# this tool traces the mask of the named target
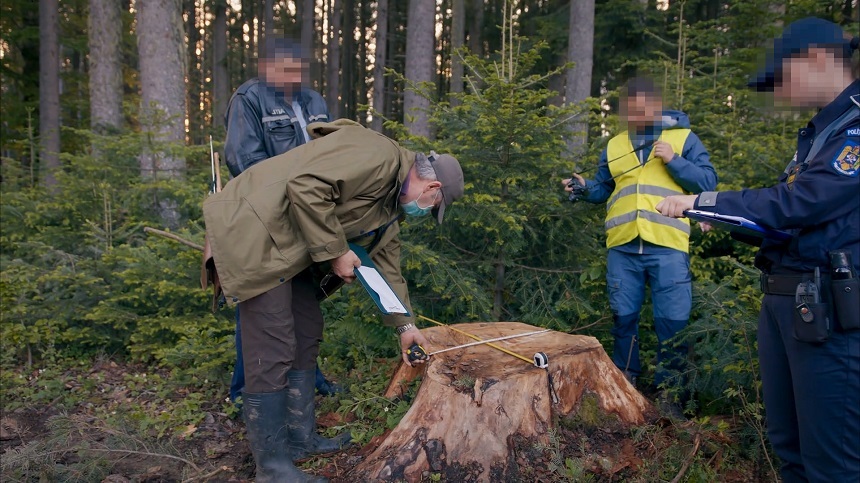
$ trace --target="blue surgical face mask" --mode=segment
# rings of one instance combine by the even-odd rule
[[[402,205],[403,210],[406,215],[416,217],[420,217],[425,216],[431,213],[433,207],[435,202],[436,196],[438,196],[438,190],[433,200],[429,206],[425,207],[420,207],[418,204],[418,199],[422,195],[420,195],[414,200],[409,202]]]

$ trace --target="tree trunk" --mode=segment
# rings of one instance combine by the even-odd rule
[[[463,88],[464,67],[459,50],[464,46],[465,39],[465,0],[452,0],[451,55],[451,68],[450,93],[463,93]],[[459,104],[458,100],[451,98],[452,105]]]
[[[301,6],[300,13],[301,29],[300,33],[301,43],[308,55],[313,59],[319,59],[317,53],[321,43],[318,39],[317,34],[315,11],[315,0],[302,0],[296,4]],[[319,92],[322,88],[321,62],[312,62],[309,75],[310,87]]]
[[[468,43],[469,49],[472,54],[479,56],[483,56],[483,40],[482,35],[485,11],[485,0],[472,0],[471,3],[472,16],[471,14],[472,22],[469,28]]]
[[[185,23],[185,34],[188,41],[186,47],[187,71],[186,93],[187,99],[188,134],[190,145],[199,144],[203,141],[204,119],[204,112],[200,107],[203,94],[203,64],[200,60],[201,56],[197,54],[198,47],[203,48],[200,44],[201,36],[198,26],[198,14],[196,0],[185,0],[184,12],[186,16]]]
[[[332,6],[329,11],[331,32],[329,37],[327,61],[326,66],[326,100],[328,104],[332,118],[337,119],[341,117],[339,91],[340,93],[340,47],[341,37],[340,33],[341,25],[341,0],[332,0]]]
[[[378,0],[377,4],[376,19],[375,52],[373,72],[373,90],[372,107],[375,112],[371,122],[371,128],[378,132],[382,132],[383,128],[383,118],[385,111],[385,69],[387,60],[388,26],[388,0]]]
[[[227,7],[226,0],[217,0],[214,4],[213,37],[212,45],[213,53],[213,95],[214,99],[213,126],[225,128],[225,114],[230,95],[230,86],[228,74],[227,57],[227,16],[226,11]]]
[[[589,97],[591,90],[591,85],[593,62],[594,16],[595,5],[593,0],[573,0],[570,7],[568,50],[568,60],[575,63],[574,67],[567,72],[565,95],[567,104],[580,103]],[[587,140],[587,112],[577,116],[571,124],[567,140],[568,151],[572,154],[578,154],[584,151]]]
[[[340,58],[341,78],[339,95],[340,103],[340,117],[351,119],[353,118],[352,92],[354,88],[356,59],[354,38],[355,32],[355,0],[341,0],[343,14],[341,20],[341,31]]]
[[[264,0],[263,10],[264,9],[263,15],[264,19],[263,42],[264,42],[272,36],[274,31],[274,9],[272,0]]]
[[[181,11],[179,0],[149,0],[138,5],[138,45],[140,64],[141,102],[142,123],[151,136],[155,144],[170,143],[183,144],[185,139],[185,58]],[[141,172],[144,177],[164,176],[173,178],[182,176],[185,168],[185,158],[169,154],[161,145],[141,157]]]
[[[122,100],[122,64],[120,48],[122,23],[120,4],[114,0],[89,0],[88,30],[89,40],[89,83],[90,105],[90,124],[93,131],[99,134],[115,133],[121,130],[123,123]]]
[[[616,367],[595,338],[550,331],[493,343],[530,361],[537,352],[544,352],[550,360],[546,370],[488,345],[476,345],[435,355],[423,366],[410,367],[402,363],[389,383],[385,397],[402,396],[404,384],[424,372],[421,385],[411,407],[396,427],[378,441],[378,446],[348,475],[351,481],[425,481],[426,472],[440,475],[442,481],[519,481],[524,475],[519,474],[517,453],[524,445],[549,444],[549,432],[558,419],[595,423],[602,429],[623,431],[633,425],[639,425],[656,417],[655,409],[626,379]],[[485,340],[541,330],[536,327],[516,322],[458,324],[451,327]],[[447,327],[433,327],[422,331],[429,341],[428,352],[475,342]]]
[[[406,79],[420,88],[423,82],[433,82],[435,69],[435,0],[409,0],[405,75]],[[430,137],[430,127],[428,117],[429,99],[412,89],[407,88],[404,94],[404,125],[414,135]]]
[[[185,49],[180,0],[148,0],[136,4],[138,8],[137,15],[138,49],[140,61],[141,105],[141,124],[150,141],[145,147],[140,159],[141,174],[145,178],[183,178],[186,165],[184,157],[176,153],[175,148],[184,144],[185,138],[185,80],[186,68]],[[179,227],[179,214],[174,200],[157,200],[161,217],[167,227]]]
[[[60,166],[60,83],[59,38],[58,0],[39,0],[39,7],[39,117],[40,159],[44,185],[50,189],[55,186],[57,182],[55,175]]]

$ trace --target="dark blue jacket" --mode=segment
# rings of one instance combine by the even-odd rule
[[[225,145],[225,160],[232,176],[236,176],[258,162],[286,152],[295,147],[305,143],[298,118],[292,107],[293,100],[297,101],[302,110],[306,124],[331,121],[327,105],[320,94],[310,89],[302,89],[295,93],[291,99],[285,99],[283,95],[256,78],[247,81],[238,88],[232,96],[225,115],[227,130]]]
[[[787,244],[767,240],[763,241],[756,259],[756,266],[768,273],[811,272],[815,267],[826,268],[829,264],[829,252],[835,250],[850,250],[855,271],[860,273],[860,158],[860,81],[855,80],[845,91],[813,117],[806,127],[798,130],[796,159],[800,162],[807,161],[806,168],[790,180],[788,174],[783,173],[777,185],[767,188],[701,194],[696,202],[696,208],[728,215],[740,216],[771,228],[790,231],[796,236]],[[853,109],[854,117],[846,125],[830,134],[821,150],[806,159],[816,135]]]

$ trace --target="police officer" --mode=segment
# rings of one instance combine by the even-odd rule
[[[224,148],[227,167],[234,178],[257,163],[289,151],[308,142],[310,138],[306,128],[311,122],[327,122],[331,120],[327,105],[319,93],[303,86],[308,84],[309,60],[298,43],[286,38],[273,38],[266,41],[258,66],[258,76],[243,83],[232,95],[225,115],[227,134]],[[329,395],[338,389],[327,380],[316,365],[309,368],[296,367],[289,374],[293,388],[303,388],[303,396],[291,401],[296,408],[293,414],[302,416],[305,438],[312,442],[303,445],[302,451],[295,452],[294,457],[298,459],[314,454],[336,451],[349,442],[350,436],[347,432],[333,439],[322,438],[316,434],[313,422],[313,405],[308,406],[307,400],[313,401],[314,386],[322,395]],[[230,391],[231,400],[236,402],[243,392],[245,381],[242,347],[240,315],[237,308],[236,317],[236,348],[237,356]],[[306,334],[310,337],[321,337],[321,334]]]
[[[775,41],[765,67],[749,85],[760,91],[773,91],[775,98],[796,107],[821,109],[798,133],[797,152],[777,185],[769,188],[706,193],[696,196],[671,196],[656,206],[665,215],[679,217],[690,208],[744,217],[767,227],[790,231],[794,235],[790,242],[763,240],[755,262],[762,271],[763,300],[758,329],[759,358],[770,442],[781,461],[781,474],[785,482],[860,482],[860,308],[856,277],[860,267],[860,118],[860,82],[851,70],[851,57],[860,40],[847,38],[839,26],[817,18],[807,18],[791,23]],[[851,260],[851,266],[842,267],[853,280],[830,280],[831,257]]]

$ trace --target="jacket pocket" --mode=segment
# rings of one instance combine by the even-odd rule
[[[292,122],[288,119],[278,119],[280,120],[270,121],[265,123],[266,132],[268,136],[279,143],[286,143],[291,144],[296,138],[296,130]]]

